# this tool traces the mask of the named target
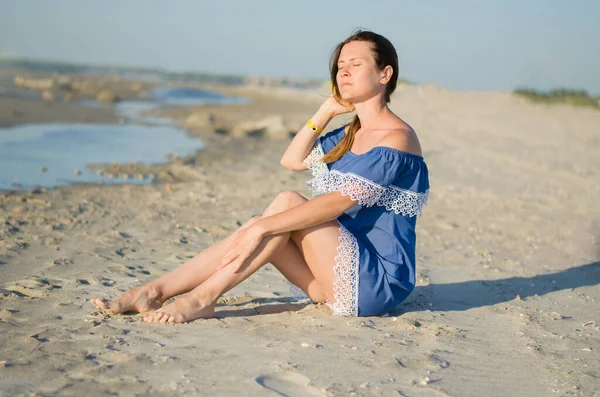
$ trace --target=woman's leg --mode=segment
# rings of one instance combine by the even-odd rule
[[[161,307],[164,301],[172,297],[189,291],[196,287],[209,278],[214,272],[235,234],[235,231],[232,235],[202,252],[187,262],[156,280],[139,287],[134,288],[126,292],[117,298],[112,300],[105,298],[94,298],[89,300],[97,307],[119,313],[131,311],[144,312],[154,310]],[[315,301],[324,301],[324,296],[297,247],[290,241],[273,258],[273,263],[290,281],[304,290]],[[305,202],[306,198],[293,191],[284,191],[278,195],[264,212],[263,216],[269,216]],[[254,217],[237,230],[241,230],[255,222],[260,217]]]
[[[334,301],[333,285],[334,275],[333,266],[337,255],[340,233],[338,221],[332,221],[321,225],[297,231],[279,234],[265,238],[243,268],[237,273],[233,273],[229,266],[217,271],[207,280],[193,290],[179,298],[172,303],[147,315],[143,320],[149,322],[185,322],[200,318],[209,318],[213,316],[216,302],[220,296],[250,276],[265,264],[273,260],[273,256],[289,243],[291,238],[301,244],[303,250],[309,253],[306,263],[317,278],[316,282],[324,294],[330,301]]]
[[[225,253],[230,242],[234,238],[236,231],[228,237],[203,251],[188,261],[157,279],[138,287],[132,288],[113,300],[103,297],[89,299],[91,303],[98,308],[112,311],[116,313],[133,312],[146,312],[160,308],[165,301],[174,296],[190,291],[213,274],[216,266],[203,266],[204,263],[217,263]],[[243,230],[261,217],[253,217],[235,231]]]

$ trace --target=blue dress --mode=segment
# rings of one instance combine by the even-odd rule
[[[354,199],[358,203],[338,217],[340,235],[334,267],[334,296],[336,300],[330,307],[336,315],[357,316],[381,315],[391,311],[411,293],[415,285],[416,220],[427,200],[429,189],[428,169],[423,157],[387,147],[377,146],[360,155],[349,152],[336,161],[327,164],[321,161],[322,156],[332,150],[344,136],[344,127],[340,127],[317,139],[313,149],[304,161],[315,176],[306,183],[315,196],[336,191]]]

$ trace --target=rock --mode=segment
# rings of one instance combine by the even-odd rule
[[[279,140],[288,139],[290,135],[290,129],[284,122],[281,116],[271,116],[258,121],[245,121],[237,124],[230,130],[230,135],[237,137],[250,136],[248,137],[259,136],[264,136],[274,140]]]
[[[96,98],[97,100],[102,102],[113,103],[118,101],[119,99],[116,94],[115,94],[111,91],[107,89],[102,89],[97,93]]]
[[[13,83],[18,87],[41,90],[51,90],[54,86],[54,81],[51,79],[28,79],[21,76],[14,76]]]
[[[84,80],[82,81],[75,81],[71,83],[71,87],[72,91],[74,91],[82,93],[91,95],[95,95],[97,93],[98,89],[97,85],[89,81]]]
[[[187,116],[184,122],[184,128],[194,129],[195,128],[201,128],[211,126],[215,123],[215,117],[212,113],[204,112],[197,112],[191,114]]]
[[[55,96],[54,95],[51,91],[45,90],[42,93],[42,98],[43,100],[48,102],[52,102],[55,100]]]
[[[72,81],[71,77],[67,76],[55,76],[53,80],[53,87],[56,89],[63,91],[71,91],[72,89]]]
[[[275,116],[273,117],[267,118],[262,121],[266,129],[266,134],[268,138],[275,140],[282,140],[289,139],[290,133],[290,128],[285,124],[283,119],[279,116]]]

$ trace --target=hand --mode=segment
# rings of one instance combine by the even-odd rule
[[[354,111],[354,105],[351,103],[342,99],[338,100],[331,94],[324,102],[321,106],[321,108],[326,109],[332,117],[342,114],[347,113]]]
[[[233,273],[237,273],[244,265],[247,259],[251,257],[261,243],[264,238],[261,230],[255,224],[238,231],[234,234],[227,253],[223,257],[217,269],[217,271],[225,267],[230,266]]]

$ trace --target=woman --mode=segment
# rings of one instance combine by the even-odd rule
[[[398,59],[393,45],[381,35],[366,31],[358,31],[337,46],[332,57],[331,72],[333,96],[329,97],[290,143],[281,160],[281,165],[291,170],[312,170],[314,177],[307,183],[318,196],[310,200],[293,191],[284,191],[275,198],[261,217],[252,218],[230,236],[159,279],[128,291],[116,299],[96,298],[90,299],[96,307],[120,313],[128,311],[149,312],[144,322],[185,322],[213,316],[217,299],[267,263],[272,263],[290,283],[300,288],[313,302],[326,302],[335,314],[351,316],[381,315],[388,312],[409,295],[415,285],[415,222],[427,199],[429,185],[428,172],[417,136],[411,127],[392,112],[387,105],[398,81]],[[319,137],[321,131],[334,116],[355,110],[357,114],[351,123]],[[168,298],[184,294],[169,305],[161,307]]]

